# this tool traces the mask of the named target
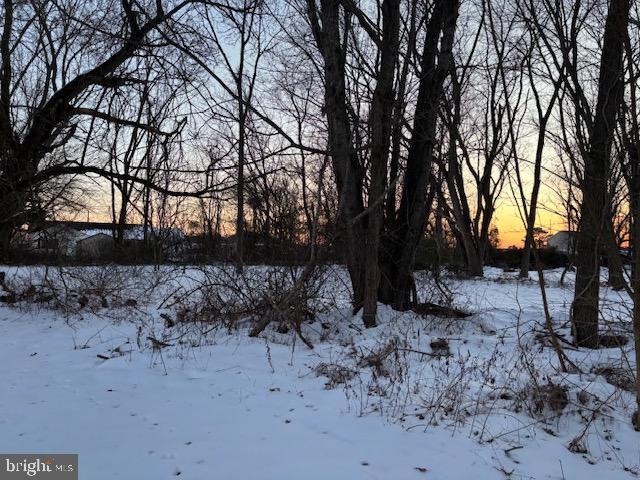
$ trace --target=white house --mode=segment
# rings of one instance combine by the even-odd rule
[[[559,252],[566,254],[574,253],[575,248],[576,236],[576,232],[572,231],[559,231],[552,235],[547,238],[547,248],[555,248]]]
[[[111,252],[114,246],[113,233],[114,226],[112,223],[94,222],[59,221],[46,221],[41,225],[30,228],[27,234],[27,243],[31,248],[41,251],[55,252],[66,256],[79,255],[85,257],[98,257]],[[184,239],[184,232],[179,229],[159,228],[161,229],[148,228],[147,233],[147,239],[152,239],[160,241],[164,247],[175,250]],[[134,224],[126,224],[123,233],[123,240],[130,243],[143,242],[145,237],[145,230],[143,226]]]

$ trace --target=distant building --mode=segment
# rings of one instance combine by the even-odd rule
[[[27,229],[26,240],[28,247],[37,251],[48,253],[55,253],[65,256],[79,256],[85,258],[98,258],[107,256],[113,253],[115,244],[114,237],[115,224],[106,222],[47,221],[39,225],[34,225]],[[148,226],[146,234],[146,240],[159,243],[173,252],[177,250],[179,244],[184,240],[185,236],[182,230],[174,228],[163,228],[155,229]],[[123,241],[125,245],[142,244],[145,240],[145,227],[137,224],[125,224],[123,232]]]
[[[82,258],[100,258],[112,253],[114,248],[114,241],[113,236],[103,233],[97,233],[90,236],[78,239],[75,245],[74,254]]]
[[[547,238],[547,248],[555,248],[559,253],[569,254],[575,252],[576,240],[576,232],[572,231],[559,231],[552,235]]]

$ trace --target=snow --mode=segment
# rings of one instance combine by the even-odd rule
[[[326,303],[334,306],[324,314],[325,328],[312,323],[305,332],[315,346],[314,351],[272,330],[253,340],[244,331],[220,329],[210,333],[205,342],[196,345],[188,335],[159,351],[150,348],[138,329],[160,333],[158,304],[168,291],[197,282],[198,270],[165,272],[166,285],[132,308],[120,308],[105,316],[96,311],[70,315],[59,310],[22,305],[0,307],[0,375],[3,385],[0,406],[0,452],[58,452],[79,454],[80,478],[103,479],[302,479],[454,479],[467,478],[604,479],[633,478],[640,465],[640,435],[628,425],[634,396],[615,388],[590,370],[592,366],[634,357],[629,347],[588,352],[567,350],[567,354],[585,373],[559,374],[553,351],[536,343],[532,330],[542,330],[539,288],[535,281],[517,282],[513,275],[489,268],[485,279],[448,281],[457,306],[476,313],[467,320],[423,318],[381,307],[381,324],[375,329],[363,330],[359,319],[349,317],[346,292],[339,293],[344,273],[337,268],[326,281]],[[514,407],[520,399],[501,400],[499,394],[509,391],[516,398],[530,380],[519,348],[529,348],[527,357],[541,373],[538,379],[570,385],[570,404],[560,417],[546,410],[539,418]],[[453,356],[440,359],[408,352],[387,365],[387,377],[361,366],[362,359],[393,337],[406,349],[428,351],[432,339],[447,338]],[[547,274],[552,314],[561,333],[568,334],[563,324],[572,294],[570,274],[565,288],[558,285],[559,271]],[[566,446],[584,430],[596,401],[583,408],[573,397],[582,389],[607,402],[602,412],[588,425],[585,441],[589,453],[572,453]],[[319,364],[338,365],[358,371],[352,380],[328,389],[328,379],[315,373]],[[612,323],[628,306],[628,298],[605,289],[604,296]],[[33,271],[5,269],[9,275],[36,276]],[[138,282],[146,279],[139,269],[130,273]],[[430,407],[450,404],[454,411]]]

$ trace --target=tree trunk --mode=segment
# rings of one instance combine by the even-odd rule
[[[526,234],[521,263],[519,278],[524,279],[528,279],[530,266],[532,247],[537,247],[532,244],[534,238],[533,235],[536,219],[537,204],[541,182],[541,168],[547,121],[552,111],[550,107],[547,112],[540,122],[535,161],[534,172],[533,186],[529,208],[527,214]],[[552,98],[555,99],[557,93],[556,89]]]
[[[484,260],[480,253],[473,249],[471,249],[467,252],[465,248],[465,252],[469,255],[467,258],[467,269],[469,276],[476,277],[482,277],[484,273]]]
[[[627,27],[629,10],[629,0],[611,0],[605,26],[595,117],[590,133],[589,151],[584,157],[584,172],[581,187],[583,195],[581,207],[581,220],[578,234],[576,263],[577,271],[572,316],[575,339],[578,346],[597,348],[599,344],[598,336],[600,249],[603,245],[603,237],[607,196],[607,180],[610,152],[617,115],[624,89],[622,55]]]
[[[26,220],[26,194],[14,187],[23,179],[28,178],[29,174],[28,169],[24,168],[27,162],[15,161],[9,162],[3,159],[0,167],[2,174],[0,177],[0,259],[5,260],[9,258],[11,247],[11,242],[17,228],[21,226]]]
[[[521,261],[519,273],[519,278],[524,279],[529,278],[529,273],[531,261],[531,243],[529,239],[529,234],[527,233],[524,244],[523,248]]]
[[[607,220],[605,226],[606,243],[608,272],[608,282],[611,288],[616,291],[623,290],[626,286],[626,282],[624,276],[624,269],[612,221]],[[611,218],[608,213],[605,218]]]
[[[243,39],[240,50],[239,70],[236,79],[236,86],[238,98],[238,157],[237,176],[236,199],[237,204],[236,215],[236,241],[235,245],[236,263],[236,268],[238,272],[242,272],[244,267],[244,243],[245,229],[244,208],[245,204],[244,200],[245,182],[244,176],[245,172],[245,156],[246,124],[245,95],[243,86],[244,64],[244,53],[245,43],[243,34]]]
[[[380,255],[379,250],[384,217],[384,200],[387,175],[387,167],[392,129],[392,116],[394,101],[394,71],[397,58],[400,15],[400,0],[385,0],[382,5],[383,23],[382,48],[379,72],[373,96],[370,121],[372,142],[371,151],[371,177],[369,189],[368,217],[363,308],[363,322],[366,327],[375,327],[380,277]]]
[[[443,94],[443,83],[450,70],[452,46],[457,22],[459,5],[457,1],[442,1],[437,3],[428,25],[422,58],[422,75],[419,86],[411,140],[409,148],[402,195],[398,212],[387,230],[386,247],[387,255],[383,271],[386,276],[384,285],[380,292],[380,300],[398,310],[407,310],[411,305],[415,290],[413,278],[413,268],[416,250],[423,235],[426,220],[434,195],[434,189],[428,190],[431,175],[437,118]]]
[[[14,226],[9,222],[2,222],[0,225],[0,260],[5,261],[9,258],[10,254],[11,246],[11,241],[13,236]]]
[[[313,0],[308,0],[308,13],[314,37],[324,60],[325,91],[324,96],[327,121],[329,145],[331,152],[332,167],[336,181],[339,203],[338,220],[339,232],[345,245],[345,255],[353,292],[353,305],[355,311],[362,307],[364,297],[364,282],[365,258],[363,246],[366,241],[366,230],[363,215],[364,207],[362,198],[363,176],[357,155],[352,144],[351,128],[347,111],[347,105],[345,79],[345,55],[341,44],[340,13],[340,0],[321,0],[321,9],[318,11]]]
[[[624,145],[627,155],[627,163],[623,171],[629,193],[630,227],[630,247],[632,256],[631,279],[633,306],[633,326],[635,349],[636,370],[635,374],[636,400],[636,410],[633,415],[632,422],[636,430],[640,432],[640,127],[638,123],[637,86],[636,81],[630,81],[630,100],[629,104],[630,132],[625,128],[625,119],[622,117],[622,126]],[[626,54],[628,64],[629,78],[636,78],[634,58],[632,52],[630,38],[627,36],[625,40]]]
[[[634,426],[637,431],[640,431],[640,169],[638,165],[634,165],[633,184],[637,187],[631,194],[632,232],[631,236],[633,260],[633,271],[632,275],[633,287],[633,328],[635,343],[635,352],[636,370],[635,374],[636,400],[636,411],[634,415]],[[639,161],[637,157],[631,161]]]
[[[380,96],[384,108],[376,115],[372,108],[370,128],[372,137],[372,178],[369,191],[370,211],[365,212],[363,198],[364,173],[357,150],[354,148],[345,85],[345,52],[341,40],[344,32],[340,20],[341,8],[358,9],[339,0],[320,0],[320,10],[314,0],[307,0],[307,10],[312,31],[323,60],[325,113],[327,117],[329,146],[339,199],[338,221],[346,248],[346,261],[352,285],[354,310],[358,310],[367,300],[366,323],[371,326],[375,307],[375,292],[379,301],[402,310],[408,308],[415,297],[415,288],[412,274],[415,251],[423,234],[425,221],[434,195],[428,191],[431,168],[436,122],[442,96],[442,85],[448,73],[459,2],[439,0],[429,20],[422,58],[420,82],[399,210],[393,213],[394,198],[387,199],[387,219],[381,227],[389,144],[392,131],[393,94]],[[386,89],[384,75],[389,75],[393,84],[393,71],[383,74],[381,57],[381,84],[376,86]],[[380,39],[381,51],[388,50],[390,38]],[[398,2],[389,0],[384,7],[396,11]],[[387,11],[389,20],[398,13]]]

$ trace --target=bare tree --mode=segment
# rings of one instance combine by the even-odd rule
[[[625,0],[614,0],[610,2],[602,38],[590,38],[584,26],[592,10],[579,3],[567,4],[543,0],[539,2],[528,2],[528,12],[549,57],[558,73],[563,77],[560,114],[560,138],[578,176],[578,182],[582,195],[575,261],[577,269],[574,301],[572,309],[572,319],[575,338],[578,345],[594,348],[598,346],[598,324],[600,256],[607,244],[605,223],[611,220],[606,218],[611,211],[611,200],[608,195],[608,179],[610,171],[611,147],[613,142],[616,119],[624,89],[622,55],[628,20],[629,2]],[[592,43],[601,43],[599,72],[594,107],[589,96],[584,71],[584,59],[578,53]],[[570,114],[564,112],[565,105],[570,107]],[[568,128],[569,118],[574,129]]]
[[[378,300],[397,309],[408,309],[415,300],[412,272],[415,252],[423,233],[433,194],[428,193],[433,162],[436,127],[445,79],[450,71],[451,52],[458,15],[458,2],[435,1],[431,12],[418,19],[400,20],[401,10],[398,0],[386,0],[376,7],[374,17],[351,1],[332,0],[308,1],[304,7],[317,49],[322,58],[322,71],[325,89],[324,104],[328,128],[328,143],[339,199],[339,222],[346,247],[346,260],[352,284],[355,310],[365,305],[364,318],[367,326],[375,325],[376,305]],[[394,196],[396,184],[401,183],[398,204],[395,198],[386,198],[391,189],[388,176],[390,149],[398,154],[398,144],[392,146],[392,138],[399,133],[394,112],[399,113],[397,89],[404,89],[402,81],[394,82],[396,66],[411,61],[417,45],[399,41],[401,24],[411,40],[416,38],[415,25],[424,25],[423,45],[415,74],[417,90],[409,139],[406,144],[406,156],[403,179],[398,178],[398,157],[392,157],[391,172]],[[357,87],[365,83],[352,80],[370,76],[376,84],[373,91]],[[356,27],[366,35],[366,41],[357,42]],[[405,14],[411,16],[422,15],[411,6]],[[366,118],[357,112],[368,111]]]
[[[48,180],[62,175],[95,174],[109,179],[120,178],[145,183],[145,180],[124,173],[116,174],[103,165],[93,165],[78,161],[78,157],[68,155],[87,119],[97,119],[113,124],[134,126],[135,120],[115,117],[98,109],[103,94],[141,82],[129,62],[141,48],[154,46],[152,38],[164,24],[188,9],[192,0],[182,0],[165,5],[159,1],[149,6],[124,0],[120,11],[113,8],[111,3],[102,5],[73,2],[20,2],[5,0],[0,11],[4,22],[0,42],[0,203],[3,214],[0,224],[0,248],[5,255],[14,229],[26,220],[25,209],[27,195]],[[63,150],[65,155],[54,155]]]
[[[639,68],[638,55],[639,39],[637,35],[627,35],[625,39],[625,46],[629,92],[619,120],[621,137],[622,171],[626,186],[630,217],[629,244],[632,256],[631,295],[633,302],[633,331],[635,343],[635,358],[636,370],[635,379],[637,407],[632,420],[636,430],[640,431],[640,122],[640,111],[638,107],[639,96],[638,87],[638,76]]]
[[[243,270],[245,219],[245,177],[247,150],[247,125],[250,113],[249,105],[251,104],[256,82],[259,62],[264,52],[261,44],[262,40],[261,0],[242,0],[242,4],[235,9],[222,11],[224,18],[233,28],[232,39],[227,38],[222,40],[215,33],[219,27],[209,19],[211,31],[218,50],[222,56],[227,70],[234,84],[235,92],[237,128],[237,175],[236,198],[236,265],[239,271]],[[237,60],[227,50],[237,48]],[[255,48],[251,60],[249,48]],[[228,44],[233,41],[233,46]]]
[[[528,279],[530,266],[533,233],[535,228],[540,190],[542,183],[542,165],[547,129],[557,101],[562,86],[564,71],[564,67],[560,66],[560,71],[555,73],[554,66],[550,63],[546,50],[548,45],[541,41],[539,31],[536,25],[540,21],[536,16],[535,7],[527,2],[520,2],[518,7],[526,28],[528,39],[524,53],[524,58],[529,86],[535,105],[537,134],[531,193],[528,198],[524,191],[520,158],[516,156],[514,160],[514,171],[518,181],[519,193],[524,214],[526,231],[519,277]],[[544,97],[540,87],[541,83],[549,89],[551,93]]]
[[[517,139],[524,107],[521,62],[515,39],[518,35],[515,16],[507,12],[508,2],[482,1],[480,7],[478,29],[473,42],[467,49],[468,55],[452,73],[452,84],[450,97],[444,115],[449,132],[446,159],[441,166],[444,172],[454,228],[464,253],[468,274],[482,277],[485,258],[490,246],[493,216],[510,166],[517,154]]]
[[[611,209],[606,207],[611,203],[607,196],[607,183],[613,134],[624,88],[623,61],[623,54],[628,22],[630,4],[628,0],[611,0],[605,25],[598,83],[597,102],[592,122],[589,129],[589,149],[583,154],[584,168],[581,187],[582,192],[581,219],[577,242],[576,276],[575,295],[572,314],[576,343],[581,346],[596,348],[599,344],[598,340],[600,248],[603,242],[605,216]]]

